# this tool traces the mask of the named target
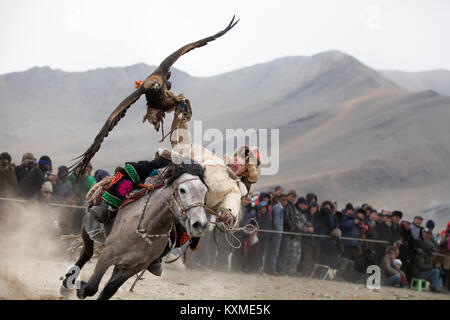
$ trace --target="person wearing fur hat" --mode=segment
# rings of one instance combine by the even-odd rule
[[[312,193],[308,193],[306,196],[306,200],[308,205],[310,204],[308,203],[314,202],[318,203],[318,198],[316,194]]]
[[[19,197],[26,199],[31,199],[40,193],[40,189],[45,180],[43,173],[39,168],[35,158],[33,154],[28,152],[23,155],[21,165],[17,166],[15,170],[18,184],[17,191]]]
[[[17,180],[16,175],[14,170],[11,166],[11,157],[8,152],[4,152],[0,154],[0,197],[10,197],[15,195],[17,184]]]
[[[53,186],[51,182],[49,181],[45,181],[42,185],[40,189],[40,193],[35,196],[35,200],[39,202],[47,203],[47,204],[51,202],[53,191]]]

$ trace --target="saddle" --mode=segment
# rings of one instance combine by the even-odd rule
[[[89,235],[92,240],[103,244],[111,231],[115,220],[116,212],[114,212],[104,224],[98,222],[91,214],[87,213],[83,219],[83,223]],[[161,188],[165,185],[161,175],[156,175],[146,178],[145,183],[146,187],[133,190],[128,194],[126,199],[119,208],[120,210],[127,205],[156,190]],[[102,200],[102,194],[107,188],[112,178],[107,178],[93,186],[86,197],[89,206],[99,205]],[[152,186],[152,188],[148,188],[148,186]]]
[[[153,189],[142,188],[131,191],[126,197],[126,198],[122,204],[119,208],[120,209],[124,208],[124,207],[138,199],[145,195],[161,188],[164,187],[164,183],[159,183],[157,184],[145,184],[147,185],[151,185]]]

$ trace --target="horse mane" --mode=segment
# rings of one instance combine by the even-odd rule
[[[201,165],[197,162],[191,159],[185,158],[181,158],[181,164],[176,164],[172,163],[168,170],[165,172],[164,178],[166,181],[166,185],[170,186],[173,182],[183,174],[188,173],[199,177],[203,184],[205,184],[204,179],[204,171]]]

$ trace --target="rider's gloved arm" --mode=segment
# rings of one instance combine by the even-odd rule
[[[228,193],[220,204],[219,206],[219,210],[222,209],[226,209],[230,210],[233,217],[233,223],[232,227],[239,227],[240,223],[242,219],[241,200],[241,193],[238,188],[237,190],[232,191]]]

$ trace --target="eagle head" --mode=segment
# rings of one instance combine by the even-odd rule
[[[150,89],[153,90],[159,90],[161,87],[158,81],[154,81],[156,82],[152,82],[150,85]]]
[[[158,91],[162,89],[162,83],[163,83],[162,79],[158,76],[153,75],[149,77],[144,81],[144,88],[147,90]]]

